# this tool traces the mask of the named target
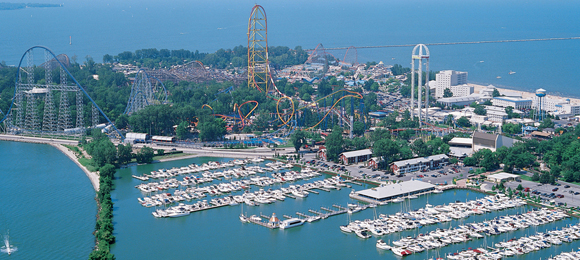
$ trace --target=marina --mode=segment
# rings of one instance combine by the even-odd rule
[[[170,193],[173,198],[176,190],[210,189],[219,191],[217,185],[258,178],[274,179],[273,175],[285,172],[303,172],[297,168],[281,168],[276,171],[267,170],[243,177],[226,179],[223,175],[208,182],[147,193],[133,187],[146,182],[130,177],[164,169],[180,168],[190,164],[202,165],[210,161],[227,162],[229,159],[205,158],[196,158],[175,162],[168,162],[159,164],[133,167],[121,170],[117,182],[118,187],[128,187],[115,189],[113,196],[118,199],[115,218],[120,222],[115,227],[122,235],[125,228],[137,225],[133,219],[139,219],[139,225],[145,225],[161,236],[184,237],[191,233],[212,233],[212,239],[237,239],[242,247],[259,249],[259,253],[240,250],[236,257],[259,258],[274,254],[285,254],[294,258],[307,256],[302,253],[289,251],[277,245],[290,243],[310,251],[309,257],[328,258],[330,254],[322,254],[331,250],[330,256],[376,259],[399,259],[389,248],[396,247],[392,242],[407,238],[413,238],[439,230],[449,231],[466,226],[494,220],[503,221],[510,217],[521,217],[527,212],[544,212],[517,200],[512,200],[502,196],[492,197],[475,191],[451,189],[438,193],[418,194],[416,199],[404,198],[401,203],[371,204],[362,203],[349,197],[353,189],[357,191],[374,187],[364,184],[345,183],[353,188],[332,189],[324,186],[307,190],[309,195],[305,197],[294,196],[291,192],[284,194],[285,200],[275,199],[273,203],[257,203],[252,199],[253,206],[244,202],[236,204],[234,197],[252,193],[256,198],[260,193],[269,194],[291,187],[306,187],[317,182],[332,181],[333,176],[321,174],[288,182],[274,182],[265,186],[246,184],[247,188],[214,195],[205,192],[205,197],[191,200],[177,201],[148,208],[135,202],[136,198],[152,197],[157,194]],[[564,218],[538,225],[492,235],[482,232],[483,238],[477,238],[411,253],[404,259],[427,259],[431,256],[444,257],[473,248],[483,248],[490,252],[495,250],[494,244],[516,238],[532,236],[539,232],[558,230],[577,223],[577,218]],[[382,217],[387,219],[412,217],[417,221],[419,226],[377,236],[369,229],[348,233],[338,228],[353,222],[366,223]],[[571,251],[578,247],[578,241],[574,240],[521,255],[516,255],[511,258],[545,259],[562,251]],[[205,209],[190,212],[180,217],[169,217],[153,218],[150,214],[158,209],[178,208],[196,204],[202,205],[204,200],[208,203]],[[195,246],[202,257],[226,258],[234,256],[220,251],[214,246],[205,244],[204,248]],[[448,217],[447,221],[440,221],[430,224],[427,218],[422,219],[420,213],[427,217],[425,204],[433,210],[442,209]],[[114,246],[115,254],[121,257],[135,254],[145,256],[142,252],[134,253],[126,250],[132,245],[120,235],[118,245]],[[155,239],[148,234],[137,232],[145,238],[136,239],[146,247],[155,246],[145,239]],[[173,244],[186,245],[173,239],[171,243],[156,241],[156,246],[175,248]],[[207,171],[214,172],[231,171],[242,166],[232,166]],[[202,172],[167,177],[181,180],[189,176],[203,174]],[[267,161],[243,166],[266,168]],[[279,224],[287,220],[298,221],[281,229]],[[186,256],[175,250],[168,253],[171,257]],[[212,205],[211,200],[222,201],[223,206]],[[390,250],[381,249],[376,245],[379,240],[383,245]],[[146,181],[159,183],[165,179],[153,179]],[[341,241],[320,244],[320,240]],[[266,246],[256,248],[255,243]],[[326,250],[317,250],[322,245]],[[227,234],[216,233],[226,230]],[[211,253],[206,251],[213,248]]]

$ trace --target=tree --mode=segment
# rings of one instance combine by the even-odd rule
[[[307,101],[311,101],[311,95],[307,93],[304,93],[302,96],[302,100]]]
[[[153,162],[154,152],[154,151],[152,148],[148,147],[143,147],[136,155],[137,163],[149,163]]]
[[[453,93],[449,88],[445,88],[444,91],[443,96],[444,98],[453,97]]]
[[[129,121],[128,118],[129,118],[128,115],[124,114],[121,114],[115,121],[115,127],[119,129],[123,129],[126,128]]]
[[[355,121],[353,125],[353,134],[357,135],[358,136],[362,136],[364,133],[365,132],[364,123],[363,123],[359,121]]]
[[[336,161],[334,162],[338,161],[338,157],[341,152],[342,154],[344,142],[342,135],[342,128],[336,125],[333,129],[331,134],[327,137],[326,142],[327,156],[327,160]]]
[[[494,89],[492,93],[492,97],[496,97],[500,96],[500,94],[498,90],[499,89]]]
[[[474,109],[474,113],[478,115],[486,115],[487,112],[483,105],[479,105]]]
[[[164,149],[157,149],[157,155],[159,156],[164,155]]]
[[[176,130],[176,134],[177,138],[181,140],[186,138],[189,133],[188,129],[189,125],[189,123],[185,121],[183,121],[177,126]]]
[[[520,124],[508,123],[507,123],[502,125],[502,130],[504,133],[511,134],[517,134],[521,132],[521,126]]]
[[[214,118],[210,118],[205,122],[201,123],[199,129],[200,133],[199,135],[202,141],[213,141],[217,140],[221,138],[227,133],[226,126],[225,122],[223,120]]]
[[[476,158],[471,157],[467,157],[465,158],[464,158],[463,162],[465,166],[475,166],[477,162],[475,159]]]
[[[105,164],[104,166],[99,169],[99,173],[101,177],[102,176],[108,178],[113,178],[116,171],[116,167],[111,164]]]
[[[521,191],[524,189],[522,185],[523,184],[519,184],[516,189],[516,190]]]
[[[306,134],[305,132],[301,130],[298,130],[293,132],[290,138],[290,139],[295,149],[297,154],[298,154],[301,147],[305,144],[306,144]]]
[[[464,116],[463,116],[459,118],[456,122],[458,126],[463,127],[470,127],[471,125],[470,121]]]
[[[540,177],[538,173],[536,172],[534,172],[531,178],[532,181],[539,181],[540,179]]]
[[[398,155],[400,152],[399,146],[395,142],[390,139],[382,139],[375,142],[372,147],[373,155],[377,157],[381,157],[386,164],[387,165],[392,162],[399,159]]]
[[[132,148],[130,144],[125,145],[121,144],[120,143],[117,147],[117,151],[118,163],[121,164],[126,164],[131,161],[133,156],[132,153]]]
[[[548,117],[544,119],[539,126],[540,129],[549,128],[554,128],[555,124],[556,123],[552,122],[550,118]]]

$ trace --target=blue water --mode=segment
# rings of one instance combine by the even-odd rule
[[[403,0],[389,1],[305,1],[279,1],[270,0],[258,2],[265,8],[268,18],[268,39],[271,46],[301,46],[306,49],[313,49],[320,43],[327,47],[367,46],[404,44],[563,37],[580,36],[580,1],[567,0],[554,2],[537,0],[525,1],[468,1],[458,0],[436,1]],[[0,12],[0,59],[16,66],[25,50],[34,45],[45,45],[59,53],[77,56],[78,62],[83,62],[88,54],[99,62],[104,54],[112,54],[144,48],[186,49],[213,52],[220,48],[231,48],[238,45],[247,46],[247,25],[251,8],[257,2],[245,0],[203,1],[179,0],[172,1],[136,0],[115,1],[109,0],[99,1],[79,0],[73,1],[49,0],[44,2],[64,4],[62,8],[29,9]],[[468,80],[475,83],[490,84],[522,90],[531,90],[541,87],[552,93],[580,97],[575,88],[580,79],[580,54],[576,49],[580,40],[441,46],[431,46],[431,70],[455,69],[469,72]],[[412,47],[398,48],[358,49],[358,62],[382,61],[388,64],[398,63],[409,67]],[[345,51],[333,51],[334,56],[342,59]],[[69,36],[72,36],[73,45],[69,45]],[[509,76],[508,71],[518,72]]]
[[[4,235],[9,230],[12,242],[19,250],[10,256],[0,252],[0,259],[86,259],[95,243],[93,234],[97,209],[94,199],[95,192],[84,172],[77,167],[71,160],[55,148],[47,145],[0,141],[0,234]]]
[[[231,160],[219,158],[197,158],[135,167],[119,170],[112,197],[115,204],[114,222],[117,241],[112,250],[118,259],[187,259],[194,255],[196,259],[268,259],[274,257],[278,259],[399,259],[389,251],[378,250],[375,246],[377,238],[365,240],[360,239],[353,234],[344,234],[339,230],[339,226],[347,223],[347,215],[343,214],[288,230],[272,230],[253,224],[244,224],[239,221],[238,216],[242,210],[241,206],[230,206],[193,213],[188,216],[175,219],[156,219],[150,214],[154,209],[140,206],[136,198],[146,196],[134,187],[142,182],[129,177],[133,174],[141,174],[162,168],[181,167],[193,163],[199,164],[211,160]],[[305,199],[288,199],[273,204],[250,207],[244,206],[243,211],[249,215],[256,214],[270,215],[275,212],[280,219],[284,215],[296,216],[297,211],[308,214],[308,209],[320,210],[321,206],[329,208],[334,204],[343,205],[353,202],[348,196],[350,189],[343,189],[339,191],[312,193]],[[461,223],[479,222],[501,215],[516,214],[528,211],[532,207],[521,207],[502,211],[474,216],[464,220],[424,227],[418,230],[407,231],[382,237],[387,242],[441,228],[455,227]],[[433,205],[482,198],[483,194],[462,190],[457,190],[421,197],[412,201],[406,208],[418,209],[428,202]],[[579,221],[570,218],[555,223],[527,229],[489,237],[487,241],[488,245],[513,238],[562,227]],[[557,246],[513,259],[544,259],[561,251],[571,251],[580,245],[580,240],[572,243]],[[430,257],[437,253],[443,255],[472,247],[480,247],[484,245],[484,240],[480,239],[466,243],[449,246],[436,251],[429,251]],[[376,214],[392,214],[406,209],[400,204],[392,204],[376,208]],[[351,215],[353,220],[372,219],[375,212],[371,209]],[[428,258],[426,252],[404,258],[415,260]],[[353,188],[357,190],[365,188],[355,184]],[[313,180],[328,177],[323,175]],[[284,188],[290,184],[283,184]]]

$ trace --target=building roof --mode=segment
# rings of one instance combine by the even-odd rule
[[[533,131],[531,134],[531,135],[536,136],[546,137],[550,137],[551,135],[550,133],[537,131]]]
[[[342,153],[341,156],[343,155],[347,158],[356,157],[360,156],[371,155],[372,153],[371,149],[362,149],[364,150],[360,150],[347,152]]]
[[[471,146],[473,143],[473,139],[471,138],[465,138],[455,137],[451,139],[448,144],[451,145],[467,145]]]
[[[518,178],[519,176],[519,175],[502,172],[499,173],[486,176],[488,177],[486,178],[490,178],[498,180],[502,180],[512,178]]]
[[[473,137],[475,143],[476,138],[482,140],[486,140],[495,141],[497,137],[497,135],[495,134],[490,134],[482,132],[474,132]]]
[[[443,98],[437,99],[437,102],[445,102],[449,103],[460,102],[472,101],[476,101],[480,99],[480,96],[478,95],[469,95],[471,96],[457,97],[453,97]]]
[[[495,99],[505,101],[518,103],[521,102],[530,102],[533,100],[527,99],[516,98],[510,97],[496,97],[492,98]]]
[[[376,199],[382,199],[410,193],[427,189],[434,188],[435,185],[421,181],[416,180],[412,180],[399,183],[382,186],[374,188],[363,190],[356,192],[358,195],[362,195]]]
[[[444,154],[438,154],[440,155],[435,155],[426,157],[422,157],[405,160],[393,162],[397,167],[401,167],[407,165],[412,165],[423,162],[428,162],[432,160],[439,160],[443,159],[448,158],[448,156]]]

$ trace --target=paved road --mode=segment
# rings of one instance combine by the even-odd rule
[[[0,140],[11,141],[27,142],[34,143],[58,144],[77,145],[78,141],[74,140],[70,140],[54,139],[49,138],[29,137],[24,136],[6,135],[0,135]]]

